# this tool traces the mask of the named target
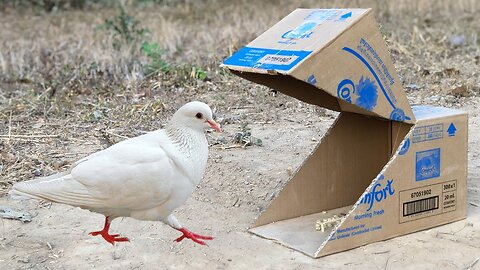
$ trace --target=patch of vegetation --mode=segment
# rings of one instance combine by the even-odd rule
[[[124,8],[120,8],[120,14],[116,16],[112,19],[106,19],[103,24],[99,26],[99,29],[104,29],[114,35],[113,47],[118,50],[123,44],[129,45],[136,49],[136,44],[143,42],[148,36],[152,32],[148,29],[140,27],[140,22],[132,16],[127,13]]]
[[[141,51],[149,60],[148,64],[143,65],[145,75],[149,75],[156,72],[169,72],[172,68],[170,64],[163,58],[167,50],[161,48],[157,43],[153,43],[143,42],[140,49]]]
[[[205,81],[208,80],[208,76],[206,71],[200,67],[194,66],[193,65],[191,73],[191,77],[197,79]]]
[[[242,123],[240,129],[241,127],[241,131],[235,133],[234,138],[234,142],[241,145],[243,147],[252,146],[254,145],[259,146],[263,146],[263,144],[262,140],[253,136],[252,135],[251,130],[246,123]]]

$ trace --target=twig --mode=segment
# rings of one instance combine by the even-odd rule
[[[389,253],[390,251],[391,250],[386,250],[384,251],[374,252],[371,254],[376,254],[374,255]]]
[[[70,156],[70,157],[74,157],[78,156],[91,154],[91,152],[84,152],[72,153],[68,152],[66,153],[59,153],[50,155],[51,157],[56,158]],[[98,149],[96,150],[100,150],[102,149]]]
[[[227,146],[217,147],[220,149],[225,150],[233,148],[243,148],[242,145],[236,144],[234,145]]]
[[[384,269],[386,270],[390,259],[393,255],[392,255],[388,257],[385,263]]]
[[[250,106],[246,105],[248,106],[239,106],[232,108],[235,110],[248,109],[252,109],[256,107],[257,106]]]
[[[10,143],[11,131],[12,114],[12,111],[10,111],[9,120],[8,136],[7,142],[8,144]]]
[[[12,138],[15,139],[17,141],[31,142],[36,143],[46,143],[48,142],[41,141],[37,139],[32,139],[16,138]],[[0,140],[6,140],[8,144],[9,138],[1,138],[0,136]]]
[[[473,202],[469,202],[469,204],[476,207],[480,207],[480,205]]]
[[[232,206],[236,206],[236,205],[239,201],[239,199],[238,197]]]
[[[19,134],[14,134],[12,135],[9,127],[9,131],[7,135],[1,135],[0,133],[0,137],[7,137],[8,140],[12,138],[52,138],[57,137],[60,135],[54,134],[41,134],[37,135]]]
[[[466,269],[466,270],[470,270],[474,268],[473,267],[480,259],[480,257],[477,257]]]
[[[297,121],[292,119],[284,118],[282,119],[284,120],[295,123],[300,124],[302,123],[299,121]]]
[[[128,137],[114,133],[107,130],[104,130],[104,132],[110,135],[118,137],[124,139],[129,139],[129,137]]]

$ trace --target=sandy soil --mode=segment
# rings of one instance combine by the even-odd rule
[[[145,222],[128,218],[115,220],[112,227],[112,232],[120,232],[130,238],[131,242],[112,246],[99,237],[90,237],[88,232],[100,229],[103,223],[103,216],[63,205],[41,205],[33,201],[25,205],[0,197],[0,204],[27,210],[36,215],[30,223],[3,219],[0,223],[0,269],[211,269],[436,269],[480,269],[480,262],[471,266],[480,256],[480,165],[478,145],[480,141],[480,116],[476,106],[470,106],[469,169],[468,199],[469,207],[467,219],[432,229],[365,246],[319,259],[312,259],[300,253],[248,233],[247,229],[261,210],[267,206],[272,194],[288,181],[289,173],[297,168],[333,122],[334,114],[319,114],[315,117],[306,118],[303,112],[292,115],[279,115],[279,121],[251,123],[252,133],[263,139],[264,147],[222,149],[215,145],[211,147],[209,163],[204,180],[187,204],[176,211],[177,216],[186,227],[198,233],[216,236],[207,246],[199,246],[190,241],[173,243],[179,233],[159,222]],[[234,126],[226,126],[226,133],[233,132]],[[220,135],[214,134],[210,140],[215,141]],[[87,149],[77,149],[83,153]]]

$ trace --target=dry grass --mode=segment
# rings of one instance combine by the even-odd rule
[[[151,30],[151,41],[168,50],[166,60],[174,66],[169,73],[146,76],[142,73],[142,66],[149,60],[137,50],[128,45],[115,50],[112,45],[113,35],[96,28],[107,18],[112,18],[117,12],[113,9],[96,9],[88,12],[71,10],[48,13],[7,9],[0,16],[0,133],[0,191],[6,189],[11,183],[62,169],[71,161],[119,140],[161,127],[167,116],[181,104],[192,99],[199,99],[215,105],[218,111],[227,116],[235,114],[234,108],[256,104],[259,113],[252,117],[275,120],[271,110],[283,110],[276,105],[285,103],[288,111],[297,110],[290,99],[281,95],[271,99],[269,89],[250,84],[225,72],[218,67],[222,60],[257,36],[297,7],[374,7],[389,46],[412,103],[427,102],[457,107],[466,102],[473,102],[480,92],[479,71],[480,53],[478,36],[480,27],[479,5],[477,0],[447,1],[418,1],[412,0],[390,1],[218,1],[210,0],[166,6],[130,7],[129,12],[141,22],[141,26]],[[190,69],[193,65],[207,70],[210,80],[203,81],[190,77]],[[460,45],[452,45],[453,37],[463,38]]]

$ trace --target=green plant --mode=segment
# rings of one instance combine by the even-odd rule
[[[191,72],[191,77],[201,80],[205,80],[209,77],[208,76],[205,70],[204,70],[200,67],[193,66]]]
[[[143,42],[141,46],[140,51],[150,59],[148,63],[144,65],[144,73],[147,75],[157,72],[170,72],[171,68],[170,64],[166,62],[163,58],[167,50],[161,48],[157,43],[153,43]]]
[[[98,28],[104,29],[114,34],[115,39],[112,44],[115,49],[119,49],[122,44],[132,45],[134,46],[140,42],[144,41],[149,34],[150,34],[150,30],[145,28],[140,28],[140,22],[126,12],[124,8],[120,8],[120,14],[116,16],[112,19],[106,19],[103,24]]]
[[[241,132],[236,132],[234,136],[234,142],[241,145],[243,147],[251,146],[254,145],[258,146],[262,146],[263,144],[262,140],[251,135],[251,128],[248,127],[246,123],[242,123],[240,129],[241,127]]]

